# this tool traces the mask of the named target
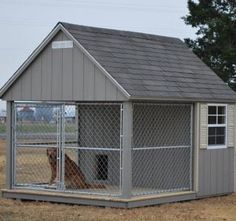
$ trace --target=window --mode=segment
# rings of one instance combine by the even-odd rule
[[[226,129],[227,121],[226,123],[227,116],[226,111],[227,113],[226,106],[227,105],[219,104],[209,104],[208,107],[208,148],[225,148],[226,146]]]
[[[96,178],[99,180],[107,180],[108,176],[108,156],[106,155],[102,155],[98,154],[100,155],[96,155]]]

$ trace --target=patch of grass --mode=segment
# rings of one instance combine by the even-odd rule
[[[2,134],[6,133],[6,124],[2,123],[0,123],[0,134]]]
[[[33,122],[35,123],[23,123],[19,125],[17,125],[17,131],[19,131],[21,133],[56,133],[57,131],[57,126],[56,124],[44,123],[39,123]],[[72,133],[76,131],[76,126],[73,124],[66,124],[65,131],[67,133]],[[2,123],[0,123],[0,134],[2,134],[6,133],[6,124]]]

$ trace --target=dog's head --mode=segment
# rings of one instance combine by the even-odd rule
[[[57,149],[55,148],[47,148],[47,156],[51,159],[56,159],[57,157]]]

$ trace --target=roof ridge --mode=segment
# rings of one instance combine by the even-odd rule
[[[77,28],[83,29],[83,31],[89,32],[93,32],[106,34],[111,35],[118,35],[126,37],[132,37],[139,38],[147,40],[153,40],[162,39],[162,38],[166,40],[167,39],[175,41],[180,41],[182,40],[176,37],[172,37],[160,35],[144,33],[144,32],[129,31],[116,29],[104,28],[91,26],[81,25],[71,23],[63,22],[58,22],[62,25],[67,29],[73,29],[73,26]]]

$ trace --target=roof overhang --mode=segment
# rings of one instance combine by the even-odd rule
[[[134,102],[151,102],[149,101],[154,102],[171,102],[184,103],[182,102],[191,103],[199,103],[197,102],[206,103],[236,103],[236,100],[222,99],[204,99],[190,98],[192,97],[187,98],[183,98],[167,97],[144,97],[140,96],[142,97],[131,97],[130,100]]]

